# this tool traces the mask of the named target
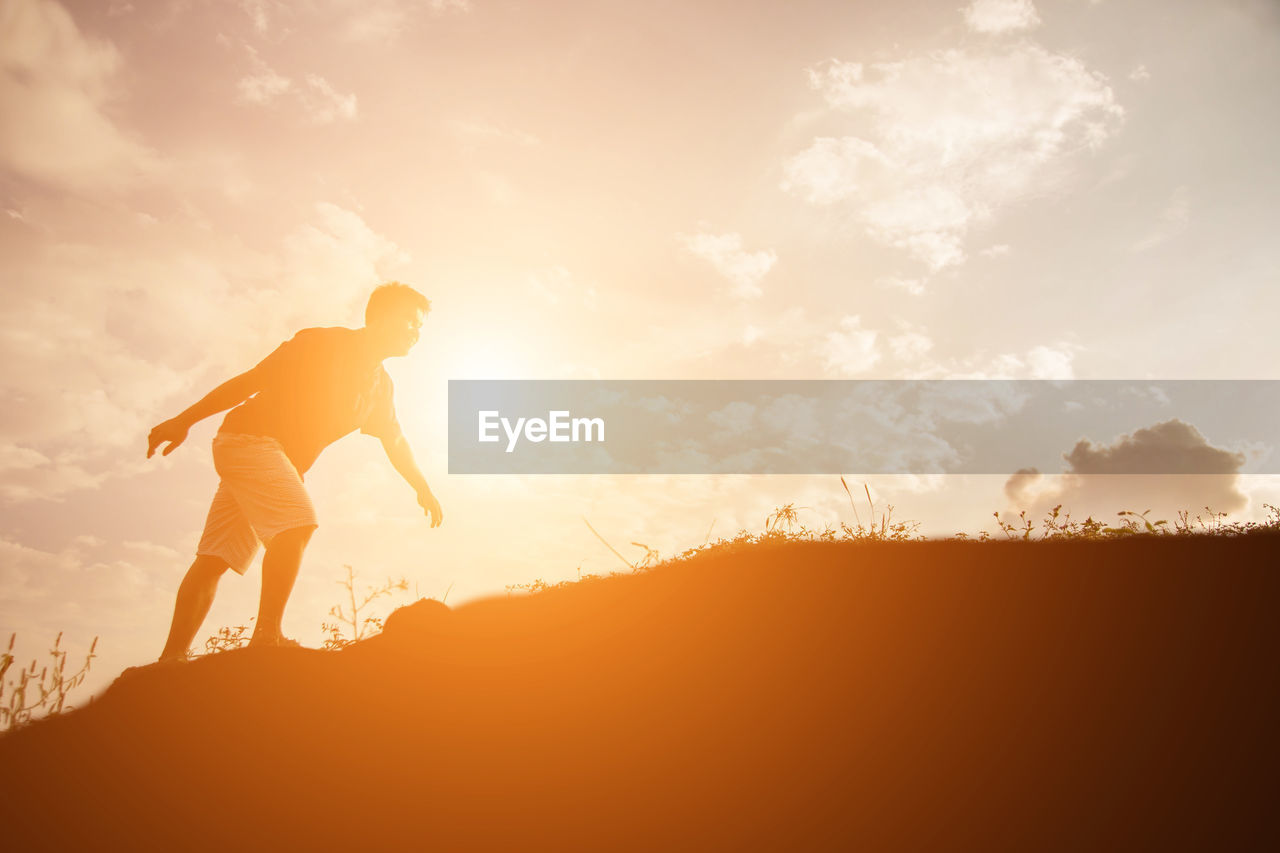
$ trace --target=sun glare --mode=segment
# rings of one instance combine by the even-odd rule
[[[514,345],[506,338],[459,342],[446,358],[444,371],[448,379],[505,379],[538,378],[539,363],[524,349]]]

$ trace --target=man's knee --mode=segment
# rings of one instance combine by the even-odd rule
[[[191,572],[201,576],[217,579],[231,566],[223,559],[212,555],[201,554],[196,556],[191,568]]]

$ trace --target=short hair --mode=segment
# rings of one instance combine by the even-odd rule
[[[396,281],[392,281],[376,287],[370,296],[365,309],[365,321],[367,325],[374,317],[387,314],[403,308],[417,309],[425,313],[430,311],[431,304],[428,298],[408,285]]]

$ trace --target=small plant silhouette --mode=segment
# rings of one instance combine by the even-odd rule
[[[1123,529],[1130,533],[1146,533],[1153,534],[1161,532],[1159,528],[1168,524],[1167,520],[1149,521],[1146,516],[1152,510],[1148,509],[1141,513],[1125,510],[1120,511],[1118,515],[1122,517]],[[1118,535],[1119,528],[1115,528]]]
[[[1206,516],[1196,515],[1193,520],[1189,511],[1178,511],[1178,520],[1171,526],[1167,520],[1149,520],[1150,509],[1140,512],[1121,510],[1117,514],[1121,521],[1114,525],[1108,525],[1090,516],[1083,521],[1071,521],[1070,512],[1063,512],[1061,504],[1053,507],[1042,522],[1039,540],[1058,539],[1106,539],[1133,536],[1186,536],[1190,535],[1231,536],[1264,531],[1280,531],[1280,507],[1263,503],[1268,515],[1262,522],[1225,522],[1227,513],[1214,511],[1206,506]],[[1004,521],[998,511],[994,513],[998,527],[1008,539],[1033,540],[1034,526],[1023,509],[1019,514],[1017,523]],[[976,538],[979,542],[993,538],[985,531]],[[971,538],[959,532],[954,538],[962,540]]]
[[[338,650],[380,632],[383,626],[383,618],[375,616],[367,616],[362,619],[360,614],[374,600],[383,596],[389,596],[395,591],[408,591],[408,582],[404,577],[395,582],[390,578],[381,586],[367,588],[365,597],[358,603],[355,591],[355,572],[351,565],[344,565],[348,576],[338,583],[344,586],[349,596],[349,611],[343,609],[343,605],[335,605],[328,613],[339,621],[332,623],[322,623],[322,629],[329,634],[322,647],[329,650]]]
[[[1033,521],[1026,519],[1026,510],[1019,512],[1019,520],[1017,524],[1009,523],[1002,520],[998,511],[992,513],[1000,529],[1008,539],[1015,539],[1030,540],[1034,526]],[[1054,510],[1055,515],[1060,507]]]
[[[892,521],[894,505],[887,505],[886,510],[881,513],[879,524],[876,524],[875,507],[871,497],[868,484],[864,483],[864,488],[870,512],[869,524],[864,527],[857,512],[857,508],[845,478],[841,476],[840,481],[848,497],[855,516],[856,529],[842,522],[841,529],[845,539],[883,541],[908,541],[924,538],[917,533],[920,523],[913,521]]]
[[[658,564],[660,561],[660,554],[658,550],[654,549],[643,543],[632,541],[631,545],[644,549],[645,555],[638,563],[634,564],[634,568],[638,569],[646,569]]]
[[[247,645],[251,638],[248,632],[251,626],[243,625],[231,627],[221,627],[216,634],[206,639],[206,654],[211,654],[238,649]]]
[[[775,509],[775,511],[766,518],[765,527],[766,532],[778,530],[785,525],[787,531],[791,533],[799,522],[799,510],[811,508],[807,507],[797,507],[791,502]]]
[[[392,595],[395,591],[408,591],[408,580],[403,577],[398,580],[389,579],[379,587],[368,587],[363,598],[359,600],[355,591],[357,574],[351,565],[344,565],[346,578],[336,582],[346,588],[348,599],[346,603],[332,606],[328,615],[336,618],[335,622],[322,622],[320,629],[328,635],[322,645],[322,649],[337,650],[374,635],[382,630],[384,620],[381,616],[364,615],[372,602],[380,597]],[[205,654],[215,654],[247,647],[251,639],[251,625],[241,625],[222,627],[205,641]]]
[[[49,652],[54,661],[36,672],[37,661],[33,660],[29,668],[20,670],[16,681],[9,680],[9,671],[15,659],[13,652],[16,639],[16,632],[11,635],[7,650],[0,657],[0,732],[7,731],[31,721],[36,711],[43,710],[45,717],[70,709],[66,704],[67,694],[83,682],[94,658],[98,636],[93,639],[83,666],[74,674],[66,675],[67,652],[60,648],[62,632],[58,634],[53,647]],[[9,696],[5,702],[6,690]]]
[[[595,537],[603,544],[625,565],[630,569],[634,570],[638,567],[627,559],[604,538],[591,524],[584,515],[582,519],[584,523]],[[649,551],[648,547],[643,545],[639,546]],[[640,544],[634,542],[631,544]]]

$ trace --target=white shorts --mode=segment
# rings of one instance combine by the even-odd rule
[[[213,462],[221,480],[211,505],[196,554],[221,558],[239,574],[243,575],[255,557],[260,542],[269,543],[276,534],[295,528],[318,526],[315,510],[298,472],[276,439],[266,436],[218,433],[213,440]]]

